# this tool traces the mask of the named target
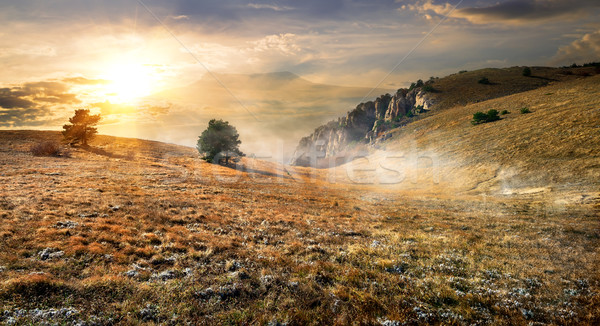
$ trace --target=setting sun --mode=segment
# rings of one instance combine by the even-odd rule
[[[106,87],[106,95],[112,102],[119,103],[130,103],[135,101],[142,97],[149,95],[156,90],[156,84],[160,81],[160,76],[150,67],[146,65],[132,63],[115,65],[111,67],[105,77],[110,82]]]

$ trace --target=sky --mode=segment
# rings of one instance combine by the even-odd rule
[[[210,118],[229,119],[240,131],[243,151],[260,155],[273,151],[272,146],[283,147],[283,152],[290,153],[301,135],[308,135],[319,124],[344,114],[364,99],[373,99],[381,92],[407,86],[411,81],[486,67],[505,67],[521,65],[556,66],[600,60],[600,3],[596,0],[567,1],[563,0],[436,1],[428,0],[341,0],[267,1],[251,0],[217,1],[98,0],[0,1],[0,117],[0,129],[60,129],[75,109],[88,108],[103,114],[100,133],[158,140],[193,146]],[[272,80],[250,85],[247,75],[291,71],[283,82],[280,75],[265,75]],[[310,90],[300,99],[289,86],[290,78]],[[172,98],[168,94],[187,88],[186,94],[203,93],[199,96]],[[320,87],[321,84],[344,87]],[[271,89],[257,89],[262,84]]]

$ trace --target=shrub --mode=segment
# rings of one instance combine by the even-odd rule
[[[467,70],[463,70],[459,71],[459,74],[462,74],[468,72]]]
[[[478,83],[486,85],[490,85],[491,83],[487,77],[482,77],[478,82]]]
[[[530,68],[529,67],[525,67],[523,70],[522,75],[527,77],[531,76],[532,73]]]
[[[502,110],[500,113],[501,115],[505,115],[510,113],[510,111],[509,111],[505,109],[506,110]]]
[[[521,114],[524,114],[531,113],[530,109],[528,107],[524,107],[520,109]]]
[[[32,145],[30,152],[35,156],[53,156],[57,157],[65,155],[61,149],[61,146],[57,142],[51,141],[42,141],[42,142]]]
[[[422,87],[422,90],[425,92],[437,92],[437,90],[431,85],[427,84]]]
[[[490,109],[487,113],[481,112],[476,112],[473,116],[473,120],[470,122],[474,125],[491,122],[495,121],[500,120],[500,118],[498,114],[498,111],[494,109]]]

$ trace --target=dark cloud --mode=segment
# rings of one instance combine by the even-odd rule
[[[484,23],[492,21],[510,21],[518,23],[525,23],[533,21],[546,20],[558,17],[564,18],[566,17],[576,19],[581,18],[581,16],[590,14],[589,9],[600,8],[600,2],[596,0],[582,0],[578,1],[564,0],[510,0],[508,1],[500,2],[490,6],[482,7],[472,7],[457,10],[452,16],[464,18],[476,23]]]
[[[39,82],[30,82],[17,86],[0,88],[0,126],[23,126],[28,125],[33,126],[47,124],[52,119],[53,109],[56,105],[75,104],[81,103],[76,94],[70,93],[70,89],[68,85],[64,83],[56,81],[41,81]]]
[[[0,108],[10,109],[17,108],[29,108],[35,106],[35,103],[29,100],[22,98],[20,95],[24,93],[20,92],[14,92],[9,88],[0,88]]]

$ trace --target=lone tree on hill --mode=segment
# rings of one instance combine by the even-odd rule
[[[203,131],[197,142],[197,148],[200,153],[204,155],[203,159],[209,162],[222,163],[220,162],[223,158],[226,166],[231,158],[235,161],[239,160],[239,157],[245,155],[238,149],[241,142],[239,139],[239,135],[235,127],[230,125],[227,121],[213,119],[209,121],[207,129]]]
[[[80,144],[83,146],[88,146],[88,141],[92,139],[97,132],[97,128],[93,127],[100,121],[101,117],[100,115],[90,115],[90,109],[80,109],[75,111],[75,115],[69,119],[70,124],[67,124],[63,126],[64,131],[62,133],[66,141],[72,146],[76,144]]]

